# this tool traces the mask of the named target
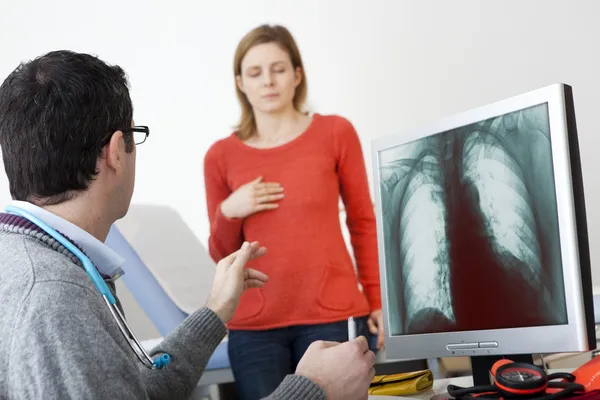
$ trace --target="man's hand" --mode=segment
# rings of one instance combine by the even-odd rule
[[[377,344],[377,349],[382,350],[384,347],[384,331],[382,311],[380,308],[380,310],[376,310],[371,313],[367,321],[368,326],[371,334],[378,335]]]
[[[317,341],[310,345],[298,365],[296,374],[306,377],[322,387],[328,400],[363,399],[368,399],[368,389],[375,374],[374,364],[376,355],[369,350],[368,341],[362,336],[354,340],[342,343]]]
[[[258,242],[254,242],[250,244],[245,241],[240,250],[224,258],[217,264],[215,276],[211,293],[207,302],[207,307],[214,311],[224,324],[229,322],[233,316],[238,305],[241,295],[246,289],[253,288],[261,288],[268,279],[267,275],[259,271],[249,268],[245,268],[246,263],[250,260],[261,256],[266,253],[266,249],[259,246]]]

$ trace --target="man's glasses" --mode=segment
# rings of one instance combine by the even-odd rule
[[[144,143],[149,135],[149,127],[147,126],[134,126],[134,127],[127,129],[122,130],[123,133],[132,133],[133,135],[134,143],[137,145]]]
[[[133,126],[135,127],[120,130],[125,134],[132,133],[133,138],[136,145],[144,143],[149,135],[149,126]],[[109,142],[114,132],[112,132],[107,138],[102,141],[101,146],[102,147],[106,146]]]

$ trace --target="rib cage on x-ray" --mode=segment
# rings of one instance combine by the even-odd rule
[[[541,269],[540,250],[532,207],[532,200],[529,194],[524,178],[524,172],[510,154],[505,150],[497,137],[477,130],[467,136],[463,148],[463,155],[462,164],[464,180],[470,181],[479,194],[479,206],[487,225],[494,247],[499,254],[506,252],[519,259],[523,266],[517,271],[534,286],[539,286]],[[505,262],[506,268],[515,266],[509,262]]]
[[[565,323],[566,319],[558,232],[558,228],[547,105],[538,106],[501,116],[385,150],[380,153],[382,183],[381,192],[391,329],[392,334],[403,334],[482,329],[493,329]]]

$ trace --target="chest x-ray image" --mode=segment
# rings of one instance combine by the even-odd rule
[[[568,323],[564,294],[550,133],[547,104],[541,104],[380,151],[381,201],[391,335],[396,335],[538,326]]]

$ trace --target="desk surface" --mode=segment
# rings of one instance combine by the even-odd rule
[[[390,400],[394,399],[417,400],[429,400],[434,396],[446,393],[447,391],[447,386],[451,384],[456,386],[469,387],[473,385],[473,381],[472,376],[466,376],[457,378],[441,379],[435,380],[432,389],[426,392],[417,395],[407,396],[369,396],[369,400]],[[547,373],[564,372],[572,372],[574,369],[550,369]]]
[[[446,393],[447,386],[451,384],[459,386],[468,387],[473,385],[473,380],[471,376],[464,377],[460,377],[456,378],[444,379],[435,380],[432,389],[426,392],[416,395],[400,397],[398,396],[369,396],[369,400],[390,400],[395,399],[418,400],[428,400],[432,397],[436,395]]]

